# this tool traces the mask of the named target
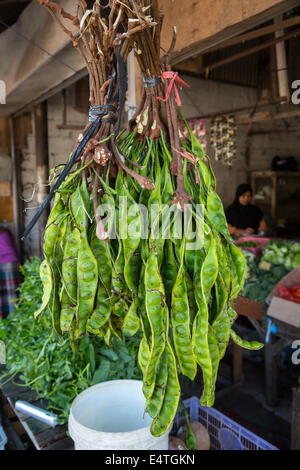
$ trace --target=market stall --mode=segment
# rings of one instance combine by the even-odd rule
[[[278,380],[277,355],[296,340],[300,325],[296,316],[299,299],[298,281],[286,282],[300,265],[300,244],[298,240],[298,187],[297,156],[288,158],[289,166],[278,171],[283,159],[274,157],[274,151],[281,153],[286,145],[276,140],[270,122],[277,121],[280,132],[290,136],[290,152],[297,152],[299,109],[291,109],[289,88],[280,69],[275,83],[273,65],[286,57],[282,42],[298,38],[299,13],[297,9],[278,19],[275,15],[291,7],[275,4],[232,27],[230,38],[225,26],[223,40],[218,32],[208,40],[195,41],[194,56],[174,24],[167,23],[168,33],[163,32],[165,12],[159,0],[81,1],[74,12],[70,1],[35,0],[39,7],[60,30],[57,40],[49,43],[50,57],[63,67],[66,56],[77,66],[78,82],[73,77],[59,84],[42,59],[22,82],[29,95],[39,69],[54,83],[45,90],[45,75],[41,73],[41,93],[32,111],[28,100],[11,119],[11,137],[13,160],[16,228],[22,228],[22,255],[27,259],[21,268],[24,279],[14,313],[0,322],[1,395],[11,425],[22,426],[19,438],[37,450],[77,449],[240,450],[274,450],[287,444],[260,429],[259,417],[255,424],[222,405],[231,391],[243,393],[246,359],[264,358],[266,399],[275,409]],[[30,405],[37,406],[55,417],[53,426],[43,422]],[[268,63],[268,78],[260,79],[259,73],[262,62]],[[17,401],[28,401],[27,415],[21,412]],[[291,317],[284,313],[283,301],[290,303]],[[240,41],[250,46],[245,52],[238,50]],[[230,382],[222,374],[229,362]],[[11,89],[11,96],[16,99],[19,90]],[[62,32],[69,41],[65,47]]]

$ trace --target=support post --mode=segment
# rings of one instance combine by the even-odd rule
[[[291,450],[300,450],[300,387],[293,388],[292,413],[291,428]]]
[[[274,347],[276,343],[276,338],[271,334],[270,343],[266,343],[264,348],[265,358],[265,392],[267,404],[272,407],[276,406],[278,402],[279,398],[278,381],[278,376],[277,359],[276,355],[274,351]]]
[[[238,384],[242,382],[243,380],[243,349],[235,343],[233,343],[233,384]]]
[[[47,107],[47,102],[46,101],[34,107],[35,144],[36,162],[37,184],[37,202],[40,206],[48,194],[48,188],[47,183],[49,168],[48,141],[48,130]],[[46,210],[41,217],[38,224],[39,238],[39,247],[40,255],[42,255],[42,237],[46,224],[48,216],[48,212]]]
[[[278,77],[279,96],[284,96],[288,98],[288,101],[290,101],[290,95],[288,75],[287,64],[287,59],[285,45],[285,41],[275,43],[277,69]],[[277,39],[284,36],[285,34],[283,30],[279,30],[275,32],[275,38]],[[278,16],[275,20],[275,22],[282,22],[282,17]]]

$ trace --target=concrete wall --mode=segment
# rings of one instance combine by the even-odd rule
[[[257,99],[257,91],[255,90],[240,86],[227,84],[181,75],[184,80],[190,85],[190,88],[184,88],[181,93],[183,105],[182,110],[184,114],[187,118],[192,118],[201,115],[243,107],[255,103]],[[214,152],[209,144],[210,138],[210,128],[208,120],[206,126],[208,144],[206,153],[210,156],[213,169],[215,173],[217,182],[217,190],[222,199],[225,206],[229,205],[233,200],[238,184],[245,182],[247,178],[246,162],[245,158],[247,126],[239,126],[237,132],[237,159],[232,167],[227,166],[215,160]]]
[[[280,132],[273,132],[246,137],[248,125],[239,125],[237,131],[237,159],[231,168],[215,160],[214,152],[209,143],[210,137],[209,122],[206,123],[207,139],[208,143],[207,152],[211,159],[217,182],[217,190],[225,206],[229,205],[234,198],[236,189],[239,184],[247,181],[248,171],[263,170],[271,170],[272,160],[277,155],[283,157],[294,156],[298,162],[298,166],[300,171],[300,135],[299,120],[295,119],[288,122],[293,127],[298,126],[299,131],[286,133]],[[183,104],[182,110],[185,116],[189,118],[216,112],[232,109],[254,104],[258,100],[257,90],[239,86],[198,79],[187,76],[181,75],[184,80],[189,84],[191,88],[184,88],[181,93]],[[284,126],[281,120],[267,121],[256,126],[257,129],[265,130]],[[249,145],[249,167],[246,166],[246,151]],[[263,108],[275,113],[274,107]],[[296,105],[290,105],[291,110],[296,110]],[[250,114],[250,110],[242,113]]]
[[[49,168],[51,169],[58,165],[66,162],[77,140],[78,135],[80,131],[72,130],[59,130],[56,126],[62,123],[61,93],[48,100],[48,128],[49,150]],[[23,156],[22,163],[22,192],[23,202],[25,227],[29,223],[38,207],[36,196],[36,186],[37,178],[35,165],[34,132],[28,135],[27,144],[22,151]],[[87,116],[74,110],[75,86],[71,86],[67,91],[67,116],[68,124],[73,125],[78,125],[84,128],[86,124]],[[34,255],[39,255],[39,241],[37,225],[24,243],[25,256]]]
[[[11,181],[12,177],[11,159],[9,155],[6,154],[0,146],[0,182],[6,182]]]
[[[252,135],[250,142],[250,153],[251,157],[250,162],[250,167],[251,171],[269,169],[265,167],[271,164],[273,157],[278,156],[284,157],[291,156],[295,157],[298,163],[298,167],[300,170],[300,132],[280,133],[273,132],[265,135]]]

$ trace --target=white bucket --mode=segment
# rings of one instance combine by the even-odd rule
[[[69,434],[74,441],[76,450],[168,450],[168,432],[160,437],[153,437],[150,431],[152,419],[145,411],[145,399],[142,390],[142,382],[135,380],[117,380],[98,384],[87,389],[77,396],[71,407],[69,419]]]

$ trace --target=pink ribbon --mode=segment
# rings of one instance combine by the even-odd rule
[[[170,82],[166,93],[166,97],[164,99],[158,96],[158,100],[165,102],[169,99],[170,94],[172,90],[173,87],[176,99],[177,105],[180,107],[182,104],[177,86],[175,85],[177,84],[181,91],[184,86],[189,87],[189,85],[183,80],[179,77],[178,72],[168,71],[164,71],[166,72],[163,72],[160,78],[165,79],[170,79]]]
[[[184,153],[177,150],[176,150],[179,154],[185,158],[186,158],[194,164],[195,168],[195,172],[196,178],[195,176],[196,182],[196,184],[200,184],[198,172],[197,163],[202,159],[199,157],[195,158],[192,154],[186,151]]]

